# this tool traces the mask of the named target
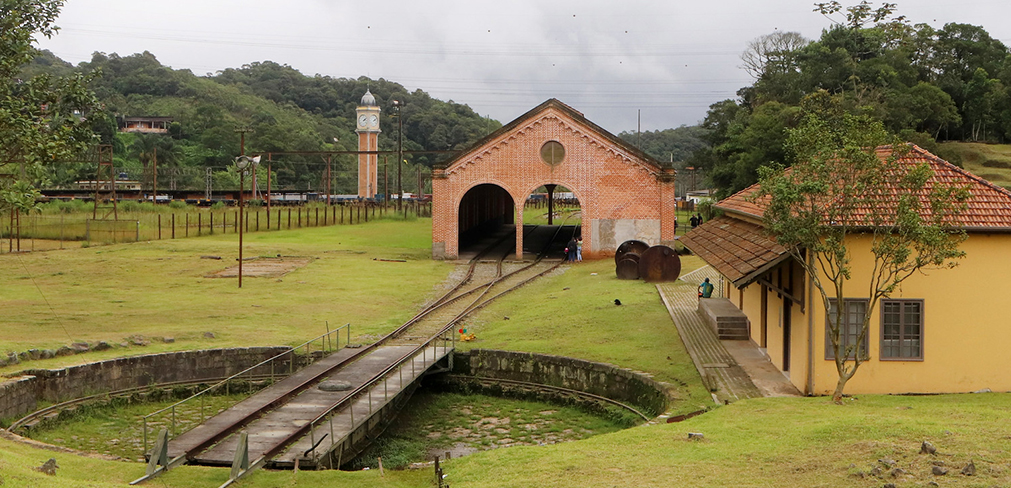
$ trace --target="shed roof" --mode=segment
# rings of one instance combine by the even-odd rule
[[[726,216],[720,216],[705,223],[691,231],[681,238],[680,242],[731,281],[738,287],[742,287],[757,278],[766,271],[789,257],[786,249],[775,242],[759,225]]]

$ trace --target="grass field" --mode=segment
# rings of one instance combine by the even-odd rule
[[[654,286],[641,281],[622,281],[615,277],[613,259],[582,262],[569,267],[565,272],[546,280],[535,282],[487,307],[467,322],[467,328],[477,336],[477,341],[460,344],[462,349],[477,348],[523,351],[566,356],[618,365],[651,374],[655,379],[668,383],[679,401],[672,407],[676,413],[687,413],[712,404],[710,396],[704,387]],[[684,272],[698,268],[703,263],[696,257],[684,257],[683,262]],[[615,306],[614,299],[619,299],[623,305]]]
[[[236,243],[233,235],[0,256],[0,351],[59,346],[77,339],[119,341],[128,335],[173,336],[177,341],[31,362],[2,372],[165,350],[264,344],[291,344],[322,332],[324,319],[333,325],[350,322],[362,341],[398,325],[436,291],[453,266],[428,259],[430,221],[423,219],[405,222],[381,221],[363,225],[251,234],[246,255],[304,255],[318,259],[281,279],[247,279],[239,291],[234,279],[203,278],[235,257]],[[446,463],[447,482],[456,488],[532,486],[558,487],[635,486],[819,486],[838,487],[923,486],[934,479],[943,487],[1011,486],[1011,394],[924,396],[861,396],[839,407],[822,398],[756,399],[724,406],[682,423],[641,426],[562,444],[489,450]],[[479,336],[470,346],[573,356],[643,371],[671,384],[680,400],[674,408],[688,410],[711,404],[652,285],[615,280],[611,260],[581,263],[524,288],[480,313],[466,325]],[[116,488],[143,474],[144,466],[39,449],[0,438],[0,487]],[[241,487],[432,487],[431,469],[378,472],[259,472]],[[149,485],[160,487],[218,486],[228,477],[228,470],[182,466]],[[55,478],[32,469],[54,456],[61,467]],[[921,441],[930,440],[938,447],[938,456],[917,455]],[[879,460],[893,460],[905,473],[893,478]],[[951,471],[941,478],[929,474],[934,461]],[[971,459],[978,469],[974,477],[957,473]],[[704,433],[703,441],[687,441],[687,432]],[[885,471],[881,479],[868,474],[877,464]],[[404,263],[372,261],[379,257],[405,259]],[[204,255],[221,255],[222,261],[199,259]],[[686,271],[700,263],[686,258]],[[204,331],[216,332],[216,339],[204,339]]]
[[[245,256],[311,256],[314,262],[279,279],[245,277],[241,291],[235,279],[204,277],[235,263],[238,241],[233,235],[96,247],[0,257],[0,329],[0,351],[23,351],[30,348],[51,349],[76,341],[122,343],[127,336],[172,337],[176,342],[168,344],[155,340],[147,347],[134,347],[31,362],[34,368],[161,351],[256,345],[295,344],[325,332],[325,321],[334,327],[351,322],[353,339],[365,341],[387,331],[413,315],[421,304],[433,296],[453,267],[430,259],[429,219],[416,219],[407,221],[383,220],[359,226],[342,226],[252,234],[246,237]],[[407,262],[383,262],[375,258],[396,258]],[[204,332],[214,332],[215,339],[204,338]],[[201,256],[221,256],[221,260],[205,259]],[[2,369],[7,373],[24,365]]]
[[[953,155],[960,157],[964,168],[977,175],[1005,188],[1011,188],[1011,145],[1003,145],[976,143],[950,142],[941,144],[939,152],[946,157]]]
[[[879,487],[890,481],[900,487],[926,486],[932,480],[944,487],[986,487],[1011,485],[1011,430],[1006,421],[1011,411],[1011,395],[1005,394],[914,396],[861,396],[840,407],[822,398],[785,398],[745,400],[680,423],[642,426],[573,442],[543,446],[518,447],[481,452],[444,463],[447,480],[454,487],[474,488],[531,486],[548,487],[712,487],[735,486],[758,487]],[[48,452],[0,439],[0,473],[9,487],[117,487],[144,473],[140,464],[96,460],[70,454]],[[431,470],[388,471],[383,479],[376,469],[364,472],[259,472],[242,487],[432,487]],[[182,466],[150,485],[161,487],[218,486],[227,476],[227,470]],[[30,469],[55,456],[62,469],[54,479]],[[927,439],[937,447],[938,455],[919,455],[920,443]],[[978,470],[973,477],[958,473],[971,459]],[[929,474],[934,462],[949,470],[945,477]],[[892,478],[891,468],[878,460],[894,462],[904,473]],[[689,431],[705,434],[702,441],[687,441]],[[883,471],[880,479],[870,474],[876,465]]]

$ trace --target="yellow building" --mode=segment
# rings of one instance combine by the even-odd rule
[[[865,346],[868,358],[847,385],[846,393],[922,393],[967,392],[980,390],[1011,391],[1011,377],[1005,357],[1011,349],[1011,315],[1006,307],[1011,296],[1011,193],[947,162],[914,145],[909,153],[899,159],[899,164],[930,164],[934,181],[966,186],[970,193],[967,209],[957,218],[969,237],[960,247],[967,254],[954,269],[927,270],[907,278],[896,292],[882,300],[873,312]],[[762,228],[763,207],[747,198],[758,190],[755,185],[715,204],[724,214],[688,233],[681,241],[722,275],[725,289],[721,293],[748,316],[750,337],[766,354],[803,393],[826,396],[834,391],[838,377],[827,335],[827,316],[821,296],[801,268]],[[852,273],[844,306],[854,322],[861,321],[867,302],[867,289],[873,260],[869,236],[855,235],[846,243],[851,255]]]

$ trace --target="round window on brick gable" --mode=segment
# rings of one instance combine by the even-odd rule
[[[541,147],[540,154],[543,161],[550,166],[556,166],[562,162],[563,162],[565,155],[565,150],[561,143],[553,140],[547,142]]]

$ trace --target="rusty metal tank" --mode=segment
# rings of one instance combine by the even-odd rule
[[[622,258],[626,254],[630,252],[640,256],[650,247],[647,243],[637,240],[628,240],[619,245],[616,251],[615,258],[616,265]]]
[[[618,279],[627,280],[637,280],[640,278],[639,269],[639,263],[640,257],[637,253],[631,252],[625,252],[622,256],[616,263],[616,274]]]
[[[652,283],[676,281],[679,276],[681,269],[681,262],[677,253],[671,248],[667,246],[660,245],[650,247],[639,256],[638,265],[638,271],[640,276],[644,281]]]

